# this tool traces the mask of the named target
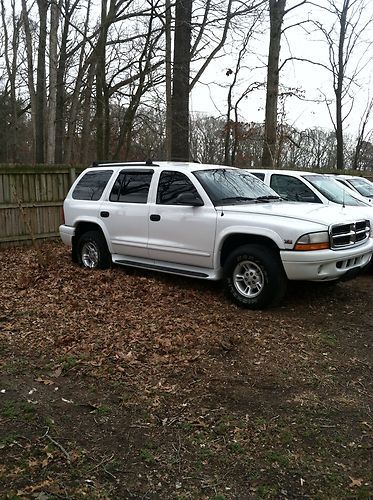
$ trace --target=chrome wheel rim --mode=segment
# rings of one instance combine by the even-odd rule
[[[247,298],[254,298],[258,296],[262,291],[264,286],[265,281],[263,272],[259,265],[252,261],[246,260],[239,263],[235,268],[233,272],[233,282],[236,289],[241,295]]]
[[[99,253],[96,245],[92,242],[85,242],[82,247],[81,254],[82,262],[84,266],[90,268],[94,268],[98,266],[99,260]]]

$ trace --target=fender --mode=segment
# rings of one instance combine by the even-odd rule
[[[96,217],[90,216],[86,216],[83,218],[77,217],[77,218],[73,220],[73,227],[76,228],[81,223],[91,223],[96,225],[100,227],[101,230],[104,235],[110,253],[112,253],[112,248],[111,243],[108,232],[102,220]]]
[[[284,243],[280,236],[274,231],[270,229],[258,226],[237,225],[224,228],[217,236],[216,241],[216,250],[214,256],[214,268],[220,268],[220,259],[221,251],[225,241],[231,236],[241,235],[257,237],[259,236],[270,240],[278,247],[279,251],[284,249]]]

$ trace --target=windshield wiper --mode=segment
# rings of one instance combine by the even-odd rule
[[[252,201],[256,200],[256,198],[250,197],[238,196],[234,196],[232,197],[226,197],[219,200],[220,201]]]
[[[256,201],[261,202],[263,201],[264,202],[272,200],[280,200],[281,198],[280,196],[272,195],[268,195],[264,196],[260,196],[256,198]]]

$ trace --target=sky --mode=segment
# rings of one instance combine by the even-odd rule
[[[331,75],[325,68],[308,63],[294,60],[287,63],[280,74],[280,84],[290,87],[302,89],[304,96],[303,100],[293,97],[287,98],[285,110],[288,123],[297,128],[320,127],[330,130],[333,126],[325,102],[321,102],[324,94],[330,99],[334,100]],[[225,72],[234,64],[234,57],[239,47],[238,43],[234,46],[227,46],[225,55],[215,62],[202,77],[201,81],[192,92],[190,107],[192,112],[220,116],[226,114],[227,89],[223,87],[230,81]],[[354,85],[354,107],[346,121],[345,132],[355,136],[368,99],[373,92],[372,83],[372,62],[373,48],[370,44],[373,37],[373,30],[370,26],[364,33],[360,45],[356,46],[355,55],[348,65],[350,72],[359,61],[362,69],[358,79],[358,85]],[[311,21],[303,25],[305,29],[298,27],[287,29],[282,39],[280,63],[290,56],[321,62],[328,65],[328,49],[320,33],[316,31]],[[252,52],[246,60],[247,69],[242,72],[241,90],[249,82],[266,80],[266,71],[264,66],[268,51],[269,37],[267,28],[265,35],[257,34],[251,46]],[[284,22],[284,27],[306,20],[317,20],[330,28],[333,17],[315,5],[303,5],[289,13]],[[247,121],[264,122],[265,90],[261,89],[249,95],[249,98],[243,101],[240,110],[241,118]],[[373,1],[367,1],[367,5],[361,18],[361,23],[366,23],[373,15]],[[288,0],[288,8],[300,2]],[[328,0],[322,0],[320,4],[326,6]]]

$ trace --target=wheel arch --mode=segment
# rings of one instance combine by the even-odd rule
[[[77,244],[81,236],[85,233],[89,231],[97,231],[101,233],[105,239],[108,246],[109,247],[105,232],[101,225],[97,222],[89,221],[83,220],[85,221],[79,221],[76,223],[74,236],[72,238],[72,257],[74,262],[78,262],[77,249]]]
[[[220,266],[223,267],[229,255],[237,248],[244,245],[251,244],[261,245],[267,248],[270,248],[276,252],[280,256],[280,249],[274,240],[267,236],[241,233],[235,233],[227,236],[222,243],[220,253]]]

